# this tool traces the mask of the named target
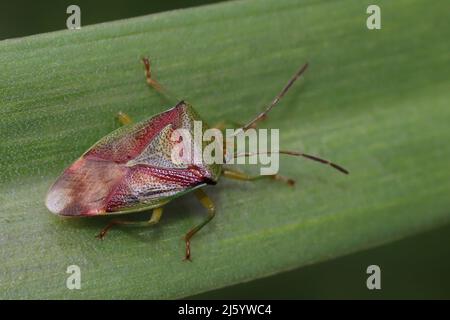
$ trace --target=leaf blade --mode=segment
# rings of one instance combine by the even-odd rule
[[[365,29],[365,9],[368,4],[344,1],[339,4],[320,1],[250,1],[221,4],[86,27],[75,33],[64,31],[9,41],[0,42],[0,64],[3,70],[0,81],[1,107],[0,111],[1,145],[0,225],[1,297],[6,298],[176,298],[287,270],[404,237],[449,222],[449,175],[447,163],[450,113],[447,107],[449,97],[448,34],[442,5],[429,6],[423,1],[381,2],[383,26],[379,32]],[[193,103],[203,118],[212,121],[249,119],[275,95],[300,64],[309,60],[311,65],[302,84],[296,84],[263,125],[280,129],[283,149],[300,149],[332,159],[350,170],[350,176],[346,177],[311,163],[281,158],[281,173],[299,179],[295,189],[260,181],[253,184],[227,181],[207,190],[218,206],[218,216],[192,241],[194,264],[183,263],[183,233],[202,219],[202,209],[189,196],[168,205],[160,225],[150,230],[114,230],[104,242],[95,241],[94,236],[109,219],[63,220],[49,214],[43,204],[45,194],[53,179],[94,142],[114,128],[114,114],[121,110],[140,120],[167,109],[158,96],[146,88],[139,57],[147,54],[153,56],[158,80]],[[78,264],[82,271],[82,290],[73,292],[65,287],[66,269],[69,264]],[[443,32],[435,32],[432,24],[414,22],[419,15],[426,21],[435,21]]]

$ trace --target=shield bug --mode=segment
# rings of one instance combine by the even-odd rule
[[[250,176],[242,172],[224,168],[221,164],[213,164],[187,165],[171,161],[171,152],[174,142],[171,138],[173,131],[181,128],[192,132],[194,121],[201,120],[193,107],[184,101],[180,101],[173,108],[137,123],[133,123],[125,113],[118,113],[118,120],[124,125],[101,139],[85,152],[82,156],[66,169],[51,187],[46,198],[46,206],[53,213],[63,216],[94,216],[110,214],[122,214],[140,211],[154,210],[149,221],[130,221],[114,219],[96,236],[100,239],[104,238],[110,228],[116,225],[141,226],[148,226],[158,223],[162,214],[163,206],[172,200],[192,191],[208,212],[205,220],[187,232],[184,237],[186,248],[185,259],[190,260],[191,255],[190,244],[191,238],[215,216],[215,205],[202,189],[204,186],[216,184],[221,176],[239,180],[253,180],[266,177],[284,181],[291,185],[295,182],[278,175],[264,176]],[[245,131],[257,125],[280,100],[309,65],[305,64],[298,70],[264,111],[237,131]],[[344,168],[327,160],[299,152],[279,150],[280,153],[302,157],[329,165],[343,173],[349,174]],[[146,81],[151,87],[163,93],[168,93],[151,75],[150,61],[144,57]],[[209,127],[203,122],[202,131]]]

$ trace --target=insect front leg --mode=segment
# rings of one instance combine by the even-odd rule
[[[112,220],[96,237],[100,239],[103,239],[111,228],[116,225],[120,225],[138,227],[145,227],[153,225],[159,222],[162,215],[163,210],[162,207],[161,207],[153,209],[153,211],[150,220],[146,221],[130,221],[116,220]]]
[[[212,201],[206,194],[203,190],[199,189],[193,191],[195,195],[201,203],[208,211],[208,217],[201,223],[190,230],[184,237],[186,245],[186,249],[185,260],[191,261],[190,241],[195,234],[200,230],[209,222],[214,218],[215,214],[215,207]]]
[[[268,175],[250,176],[247,174],[236,170],[228,169],[223,169],[222,171],[222,175],[227,178],[244,181],[253,181],[261,179],[271,179],[276,180],[287,183],[289,186],[293,186],[295,184],[295,180],[279,175]]]

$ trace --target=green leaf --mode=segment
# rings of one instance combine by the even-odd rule
[[[450,222],[450,190],[449,149],[450,131],[450,83],[448,6],[444,1],[431,4],[425,1],[376,1],[381,8],[382,30],[368,30],[366,8],[372,1],[283,1],[231,2],[85,27],[78,31],[64,31],[0,42],[0,124],[2,156],[0,160],[0,298],[177,298],[257,278],[350,253],[397,239]],[[43,203],[48,188],[60,172],[100,138],[115,128],[114,115],[121,110],[140,120],[171,107],[146,86],[139,58],[148,54],[153,60],[156,78],[180,97],[192,103],[200,114],[211,123],[227,120],[244,122],[259,112],[264,104],[270,101],[300,65],[307,61],[311,64],[304,80],[293,87],[264,123],[266,127],[279,128],[282,149],[301,150],[332,159],[350,170],[349,177],[312,162],[287,157],[281,158],[280,173],[298,180],[294,189],[276,182],[259,181],[253,183],[221,180],[219,184],[206,190],[217,205],[217,217],[192,240],[193,263],[183,262],[184,246],[182,235],[205,216],[204,210],[190,194],[169,204],[159,225],[145,229],[116,228],[103,242],[93,237],[111,218],[62,219],[49,213]],[[81,290],[66,289],[67,267],[73,263],[81,268]],[[148,214],[133,214],[130,219],[145,219]]]

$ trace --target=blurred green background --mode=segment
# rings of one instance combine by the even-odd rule
[[[447,246],[450,241],[450,225],[433,231],[377,248],[361,252],[331,261],[302,268],[266,278],[198,295],[192,298],[209,299],[232,298],[236,299],[265,298],[287,299],[306,298],[316,299],[323,298],[359,298],[363,299],[400,298],[425,299],[429,298],[450,299],[450,255]],[[81,8],[82,26],[102,22],[138,16],[158,12],[218,2],[217,0],[125,1],[27,1],[19,0],[0,3],[0,40],[64,29],[67,17],[66,8],[71,4],[78,4]],[[379,265],[381,269],[381,290],[370,291],[366,287],[366,267],[373,264]]]

